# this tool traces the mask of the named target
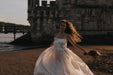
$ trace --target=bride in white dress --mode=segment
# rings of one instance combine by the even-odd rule
[[[77,32],[73,26],[74,25],[70,22],[66,20],[62,20],[59,25],[59,33],[56,34],[54,38],[53,44],[42,52],[37,61],[35,65],[34,71],[34,75],[94,75],[86,64],[82,61],[80,57],[79,57],[68,48],[67,47],[67,43],[68,41],[76,48],[74,49],[84,50],[82,51],[86,52],[85,50],[80,47],[80,46],[76,44],[76,42],[80,42],[81,41],[80,37],[81,37]]]

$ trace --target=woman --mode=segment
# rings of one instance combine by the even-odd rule
[[[79,57],[75,54],[68,48],[67,47],[67,42],[69,41],[75,48],[76,49],[83,50],[87,55],[87,52],[76,44],[76,42],[81,42],[81,37],[74,28],[73,24],[70,22],[66,20],[62,20],[59,25],[59,32],[55,34],[54,40],[52,45],[44,51],[42,52],[37,61],[35,67],[34,71],[34,75],[94,75],[90,70],[88,66],[82,61],[80,57]]]

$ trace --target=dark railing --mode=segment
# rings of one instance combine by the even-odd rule
[[[20,27],[16,26],[4,26],[4,31],[3,31],[3,27],[1,25],[0,27],[0,33],[4,33],[4,32],[9,33],[14,33],[14,32],[18,33],[22,33],[25,32],[23,33],[30,31],[31,27],[29,26],[18,26]]]

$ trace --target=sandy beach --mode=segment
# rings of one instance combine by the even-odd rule
[[[12,51],[1,51],[0,54],[0,75],[33,75],[33,72],[36,60],[37,60],[39,55],[40,55],[42,51],[44,51],[47,47],[43,48],[31,49],[24,50]],[[112,56],[113,58],[113,53],[108,54],[104,53],[106,55],[101,56],[96,59],[95,59],[90,56],[84,56],[82,51],[78,51],[76,50],[71,46],[67,47],[69,48],[75,53],[83,59],[88,65],[92,71],[95,75],[113,75],[113,61]],[[81,46],[86,49],[88,50],[86,51],[88,51],[95,48],[96,49],[111,50],[112,53],[113,47],[113,46],[108,46],[110,47],[106,46]]]

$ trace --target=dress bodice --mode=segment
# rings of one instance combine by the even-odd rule
[[[67,47],[67,43],[66,39],[62,38],[59,38],[55,37],[54,40],[53,45],[54,43],[54,47],[59,48],[63,48]]]

